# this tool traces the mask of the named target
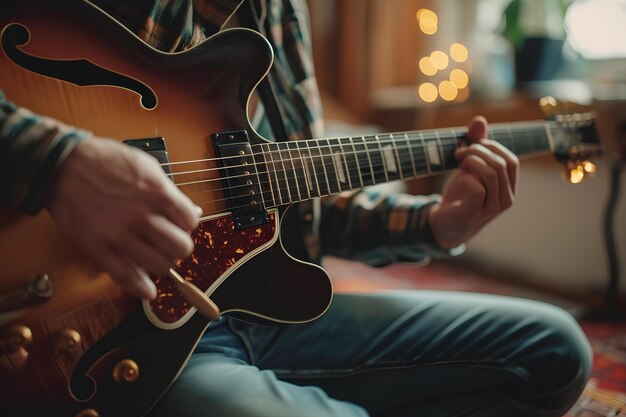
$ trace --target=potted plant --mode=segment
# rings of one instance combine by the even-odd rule
[[[555,77],[563,62],[563,47],[566,36],[564,25],[565,14],[571,0],[512,0],[504,11],[502,33],[512,44],[515,54],[516,76],[518,83],[540,80],[549,80]]]

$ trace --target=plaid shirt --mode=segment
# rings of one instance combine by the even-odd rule
[[[390,194],[377,186],[357,192],[345,193],[299,206],[304,229],[307,256],[315,260],[323,253],[362,260],[375,265],[384,265],[397,261],[426,261],[433,252],[441,252],[434,244],[427,222],[427,207],[439,200],[439,196],[414,196],[400,193]],[[38,211],[56,169],[79,141],[88,137],[88,133],[58,124],[13,105],[0,95],[0,205],[31,214]],[[275,63],[272,69],[278,101],[289,140],[322,137],[323,127],[321,103],[313,66],[307,4],[305,0],[252,0],[260,20],[261,30],[274,48]],[[127,27],[147,43],[160,50],[174,52],[190,48],[220,30],[244,0],[192,0],[180,1],[158,0],[90,0]],[[255,127],[266,138],[273,137],[267,118],[263,116],[261,104]]]

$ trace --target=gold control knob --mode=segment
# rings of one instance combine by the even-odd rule
[[[81,337],[78,331],[71,329],[65,329],[57,331],[53,334],[52,339],[52,346],[54,353],[58,355],[66,353],[69,354],[74,352],[80,347],[81,341]]]
[[[114,368],[112,375],[115,382],[119,384],[125,382],[132,382],[136,381],[139,377],[140,372],[138,364],[134,361],[130,359],[124,359],[117,363]]]
[[[0,336],[0,354],[9,354],[17,352],[25,346],[32,342],[33,337],[31,329],[22,325],[17,325],[7,328]]]
[[[99,417],[99,413],[94,409],[90,408],[88,409],[84,409],[78,412],[75,416],[76,417]]]

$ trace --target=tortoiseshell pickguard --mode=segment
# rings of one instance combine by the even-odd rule
[[[180,263],[175,269],[182,277],[191,282],[204,292],[225,273],[245,256],[273,239],[276,233],[276,218],[275,213],[269,213],[269,223],[256,227],[239,230],[235,229],[233,219],[231,215],[203,221],[192,236],[195,246],[194,251],[190,257]],[[192,307],[177,290],[173,281],[169,276],[160,275],[151,277],[157,288],[157,298],[149,303],[149,308],[158,320],[166,324],[175,323],[184,317]]]

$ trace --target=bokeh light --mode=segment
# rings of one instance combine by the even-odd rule
[[[456,89],[461,89],[466,88],[469,82],[469,78],[468,74],[464,71],[460,69],[455,69],[451,71],[450,76],[450,81],[458,88]]]
[[[438,29],[438,18],[436,14],[432,11],[428,9],[421,9],[417,11],[416,15],[420,29],[424,33],[428,35],[432,35],[436,33]]]
[[[451,82],[447,80],[443,80],[445,81],[440,82],[438,90],[440,96],[446,101],[451,101],[455,100],[458,94],[458,90],[456,86]]]
[[[430,103],[434,102],[438,96],[438,92],[437,88],[434,84],[426,82],[420,85],[418,89],[418,93],[420,98],[425,102]]]
[[[422,73],[427,76],[432,76],[436,74],[437,72],[437,68],[435,68],[430,57],[424,57],[420,59],[419,63],[419,67]]]
[[[430,54],[430,59],[434,67],[439,70],[443,70],[447,68],[449,63],[449,59],[447,55],[443,52],[438,50],[435,51]]]
[[[453,43],[450,47],[450,55],[453,60],[460,63],[466,62],[469,56],[469,53],[466,47],[463,45],[459,43]]]

